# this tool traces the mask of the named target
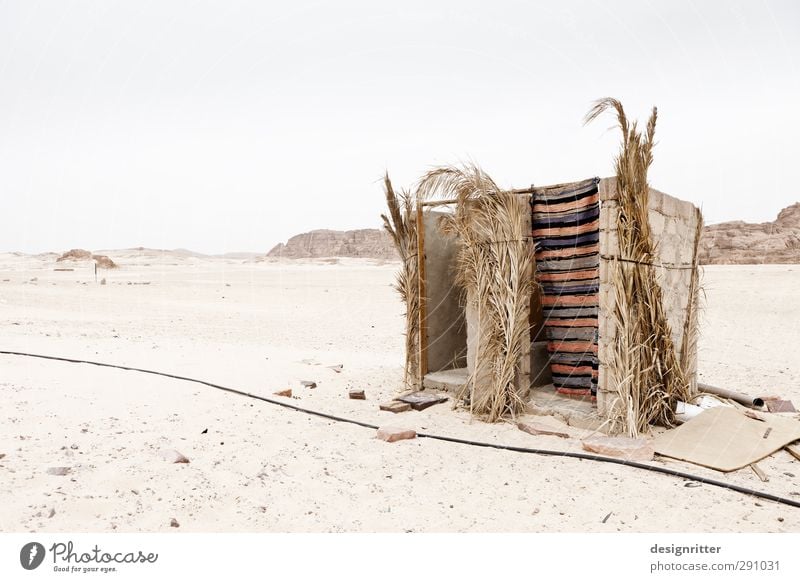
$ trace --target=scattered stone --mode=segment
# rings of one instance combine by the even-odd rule
[[[170,527],[171,527],[177,528],[181,526],[175,518],[171,518],[170,521]]]
[[[349,398],[352,399],[360,400],[364,400],[366,399],[364,390],[350,390],[349,393]]]
[[[171,449],[166,449],[161,451],[161,455],[164,460],[170,463],[176,464],[179,463],[190,463],[189,459],[179,452],[175,450]]]
[[[104,278],[102,278],[100,282],[100,285],[106,285],[106,279]]]
[[[51,508],[48,513],[48,518],[52,518],[55,514],[56,512],[54,508]]]
[[[342,364],[338,364],[338,365],[329,366],[327,367],[337,373],[341,373],[343,366]]]
[[[58,476],[65,476],[71,472],[71,468],[67,467],[51,467],[46,470],[47,474]]]
[[[74,450],[78,450],[79,448],[80,447],[76,444],[72,444],[70,447],[70,449]]]
[[[423,410],[431,406],[447,401],[447,397],[427,392],[419,391],[395,398],[396,400],[410,404],[413,409],[418,411]]]
[[[136,495],[140,495],[140,492],[136,489],[131,489],[130,492]]]
[[[312,389],[316,388],[317,386],[316,382],[304,380],[300,382],[302,386],[307,388]]]
[[[603,455],[623,458],[627,460],[648,461],[653,459],[654,455],[654,449],[652,443],[645,439],[636,439],[625,437],[596,437],[591,437],[582,441],[582,449],[592,452]]]
[[[0,459],[3,459],[6,455],[5,453],[0,453]]]
[[[206,427],[202,432],[201,430],[201,434],[206,434],[208,433],[208,429]]]
[[[520,422],[517,426],[519,430],[535,436],[544,435],[561,437],[562,438],[570,438],[569,434],[559,431],[556,429],[547,427],[543,425],[532,423],[526,423]]]
[[[292,391],[291,387],[286,389],[274,392],[275,395],[285,397],[292,397]]]
[[[411,405],[407,403],[398,401],[392,401],[380,404],[379,409],[383,411],[388,411],[394,413],[399,413],[407,411],[411,409]]]
[[[396,441],[416,438],[416,433],[414,430],[400,427],[380,427],[377,432],[377,438],[390,443]]]

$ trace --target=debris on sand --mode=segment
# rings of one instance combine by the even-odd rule
[[[302,386],[311,389],[313,389],[317,387],[317,383],[314,381],[302,380],[301,383]]]
[[[171,449],[166,449],[161,452],[162,458],[168,462],[173,464],[182,463],[190,463],[189,459],[179,452],[175,450]]]
[[[365,391],[362,389],[357,389],[355,390],[350,390],[349,393],[349,398],[352,399],[360,400],[364,400],[366,399],[365,395]]]
[[[411,409],[411,405],[407,403],[398,401],[390,401],[379,405],[379,410],[395,413],[399,413],[407,411]]]
[[[415,410],[421,411],[431,406],[447,401],[448,397],[425,392],[418,391],[396,398],[396,400],[407,403]]]
[[[58,467],[51,467],[46,470],[47,474],[58,476],[65,476],[71,472],[71,468],[67,467],[60,466]]]
[[[171,518],[170,521],[170,527],[171,527],[177,528],[181,526],[175,518]]]
[[[540,424],[519,422],[517,426],[519,430],[535,436],[544,435],[551,436],[555,436],[563,438],[570,438],[570,435],[564,432]]]
[[[285,397],[292,397],[292,389],[290,388],[286,388],[288,389],[285,389],[274,392],[274,395]]]
[[[413,439],[417,437],[415,430],[399,427],[380,427],[377,432],[377,438],[390,443],[395,442],[400,440]]]
[[[653,459],[654,455],[654,451],[652,443],[645,439],[641,438],[615,437],[591,437],[582,441],[582,445],[585,450],[599,454],[624,458],[628,460],[649,461]]]

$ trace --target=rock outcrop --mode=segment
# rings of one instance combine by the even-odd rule
[[[350,257],[381,259],[386,260],[396,260],[398,256],[389,235],[385,231],[378,229],[361,229],[346,231],[324,230],[316,230],[294,236],[288,240],[286,244],[280,243],[270,250],[266,257],[295,259],[306,258]]]
[[[800,203],[796,203],[780,211],[776,221],[756,224],[740,221],[726,222],[705,227],[701,239],[699,252],[701,264],[750,264],[773,263],[800,263]]]
[[[97,255],[93,254],[89,251],[81,249],[73,249],[66,252],[56,259],[57,262],[72,261],[76,262],[94,260],[99,268],[112,269],[118,268],[118,265],[106,255]]]

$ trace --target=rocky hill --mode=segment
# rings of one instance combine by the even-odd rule
[[[64,253],[55,260],[58,262],[68,262],[95,261],[98,267],[106,269],[114,269],[118,268],[118,265],[106,255],[93,254],[89,251],[82,249],[72,249]]]
[[[796,203],[780,211],[776,221],[756,224],[734,221],[711,225],[704,228],[700,246],[700,264],[749,264],[772,263],[800,263],[800,203]]]
[[[780,211],[776,221],[756,224],[735,221],[705,226],[700,245],[700,264],[749,264],[772,263],[800,263],[800,203],[796,203]],[[280,243],[270,250],[266,257],[295,259],[302,258],[351,257],[397,260],[396,251],[388,235],[381,229],[362,229],[349,231],[317,230],[297,235],[289,239],[286,244]]]
[[[346,231],[324,230],[316,230],[294,236],[288,240],[286,244],[280,243],[270,250],[266,257],[295,259],[302,258],[342,257],[353,257],[389,260],[397,260],[397,254],[392,242],[385,231],[378,229],[361,229]]]

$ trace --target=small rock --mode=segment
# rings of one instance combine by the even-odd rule
[[[70,447],[70,449],[74,450],[78,450],[79,446],[76,444],[72,444]]]
[[[161,457],[166,461],[173,464],[182,463],[190,463],[189,459],[179,452],[175,450],[171,449],[166,449],[161,451]]]
[[[582,445],[583,449],[594,453],[616,457],[620,457],[628,460],[647,461],[652,460],[654,456],[654,449],[651,443],[645,439],[636,439],[625,437],[591,437],[582,441]]]
[[[388,411],[394,413],[398,413],[407,411],[411,409],[411,405],[410,404],[398,401],[390,401],[392,402],[383,403],[379,405],[379,409],[383,411]]]
[[[292,397],[292,391],[291,387],[286,389],[274,392],[275,395],[285,397]]]
[[[100,282],[100,285],[106,285],[106,279],[104,278],[102,278]]]
[[[131,489],[130,492],[136,495],[140,495],[140,492],[136,489]]]
[[[350,390],[349,393],[349,399],[365,400],[365,391],[363,390]]]
[[[5,453],[0,453],[0,459],[3,459],[6,455]]]
[[[175,518],[171,518],[170,521],[170,527],[171,527],[177,528],[181,526]]]
[[[54,508],[51,508],[48,513],[48,518],[52,518],[55,514],[56,512]]]
[[[542,435],[556,436],[563,438],[570,438],[569,434],[557,430],[543,425],[532,423],[524,423],[520,422],[517,426],[519,430],[535,436]]]
[[[51,467],[46,470],[47,474],[58,476],[64,476],[70,473],[71,469],[68,467]]]
[[[329,366],[327,367],[337,373],[339,373],[342,371],[343,367],[342,363],[337,365]]]
[[[202,432],[201,430],[201,434],[206,434],[208,433],[208,429],[206,427]]]
[[[302,386],[307,388],[312,389],[316,388],[317,386],[316,382],[304,380],[300,382]]]
[[[377,438],[390,443],[396,441],[416,438],[416,432],[412,429],[397,427],[380,427],[377,432]]]

